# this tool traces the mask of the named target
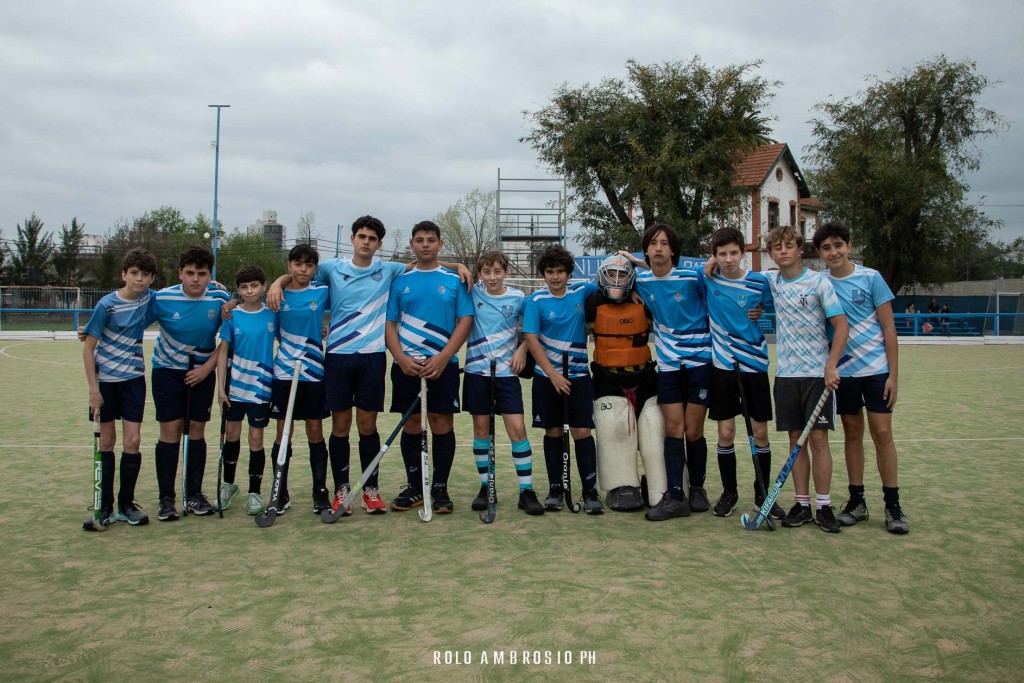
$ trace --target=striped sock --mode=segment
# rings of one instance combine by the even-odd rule
[[[831,505],[829,493],[821,494],[816,493],[815,498],[815,504],[816,510],[820,510],[824,507]]]
[[[533,488],[532,481],[532,449],[529,440],[525,440],[511,443],[514,464],[518,479],[520,491]]]
[[[800,505],[804,507],[810,507],[810,495],[795,495],[795,502]]]
[[[473,453],[477,468],[481,486],[488,486],[488,461],[489,439],[483,439],[473,438]]]

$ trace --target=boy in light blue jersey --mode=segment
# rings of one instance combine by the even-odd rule
[[[99,447],[101,454],[101,492],[102,518],[106,524],[123,520],[133,526],[146,524],[150,520],[135,502],[135,488],[141,466],[141,424],[143,420],[146,388],[143,348],[143,339],[152,292],[149,288],[153,281],[156,268],[155,258],[145,249],[133,248],[123,258],[121,277],[124,283],[121,288],[103,297],[97,304],[84,330],[85,338],[83,358],[89,393],[90,419],[99,414],[101,424]],[[122,420],[123,449],[120,466],[120,485],[115,512],[113,484],[115,470],[116,420]]]
[[[521,386],[518,374],[525,368],[527,350],[526,343],[519,344],[519,332],[526,299],[520,290],[505,286],[504,281],[508,273],[508,259],[499,252],[493,251],[482,254],[477,260],[477,274],[480,282],[471,289],[474,317],[466,352],[463,388],[463,406],[473,417],[474,436],[473,451],[481,484],[480,491],[471,504],[471,509],[481,511],[487,509],[489,461],[488,457],[490,417],[492,413],[501,415],[510,440],[513,460],[519,484],[518,508],[531,515],[539,515],[545,513],[532,486],[532,449],[526,433]],[[490,403],[492,394],[490,367],[491,361],[495,361],[494,406]]]
[[[466,341],[473,324],[473,304],[469,293],[464,289],[457,273],[441,266],[437,259],[443,244],[440,228],[432,221],[422,221],[413,227],[410,246],[417,259],[417,267],[395,279],[387,303],[385,340],[394,360],[391,371],[393,389],[391,411],[402,414],[412,405],[420,391],[421,377],[427,379],[427,416],[432,437],[433,475],[431,490],[433,512],[446,515],[454,510],[447,487],[456,449],[453,415],[460,412],[458,351]],[[420,412],[414,412],[405,423],[401,439],[401,450],[407,473],[408,484],[391,503],[391,510],[403,511],[424,505],[421,477],[417,473],[420,466]]]
[[[239,490],[235,480],[240,448],[242,420],[248,417],[249,483],[246,512],[252,516],[266,512],[261,496],[261,484],[266,462],[262,433],[269,422],[275,335],[277,331],[277,315],[263,304],[262,300],[266,285],[266,273],[258,266],[245,266],[236,273],[236,287],[242,302],[230,319],[223,321],[220,333],[221,342],[218,357],[218,376],[226,377],[228,349],[233,351],[229,392],[225,394],[223,381],[218,387],[219,402],[225,414],[226,428],[222,454],[224,467],[221,500],[222,509],[227,509]]]
[[[567,422],[575,445],[577,467],[582,484],[584,509],[589,514],[603,514],[603,508],[597,488],[596,463],[596,444],[592,435],[594,390],[588,367],[585,304],[587,297],[598,289],[596,284],[591,282],[568,283],[575,261],[571,254],[561,246],[553,245],[543,251],[537,265],[538,271],[544,278],[547,288],[533,293],[527,301],[524,315],[523,330],[530,350],[536,362],[532,394],[534,418],[532,426],[544,429],[544,453],[549,482],[549,493],[543,504],[547,511],[561,511],[565,494],[561,481],[564,426]],[[568,352],[568,378],[563,376],[563,355]],[[567,396],[568,416],[564,415]]]
[[[828,223],[818,228],[813,238],[816,249],[829,267],[828,276],[841,302],[851,330],[846,352],[839,364],[840,384],[837,394],[837,408],[844,426],[844,451],[849,480],[850,497],[837,519],[844,527],[868,520],[868,511],[864,497],[864,415],[861,408],[866,408],[870,434],[876,450],[876,459],[882,482],[886,527],[889,532],[901,534],[909,533],[909,525],[900,505],[897,471],[897,454],[892,435],[892,411],[896,401],[898,384],[898,343],[891,303],[894,296],[878,271],[849,262],[851,243],[849,230],[842,223]]]

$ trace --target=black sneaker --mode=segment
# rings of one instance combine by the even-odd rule
[[[885,509],[885,516],[886,528],[890,533],[899,534],[905,534],[909,533],[909,524],[900,506],[898,504],[891,507],[887,506]]]
[[[313,514],[318,515],[324,510],[331,509],[332,506],[328,490],[325,488],[321,488],[313,491]]]
[[[738,492],[726,490],[720,496],[716,502],[713,511],[714,515],[720,517],[726,517],[730,516],[737,506],[738,502]]]
[[[481,485],[480,491],[471,503],[471,509],[475,511],[483,511],[487,509],[488,505],[488,485]]]
[[[841,531],[841,526],[834,513],[834,508],[830,505],[826,505],[817,510],[815,517],[815,523],[824,531],[828,533],[837,533]]]
[[[175,507],[175,500],[174,496],[167,496],[159,498],[159,506],[157,515],[158,521],[175,521],[179,519],[178,513]]]
[[[796,503],[785,516],[782,520],[782,525],[786,527],[795,528],[813,520],[812,512],[810,507]]]
[[[780,507],[777,502],[773,502],[772,507],[769,513],[770,517],[776,520],[781,520],[785,518],[786,512]],[[755,494],[755,507],[759,513],[762,504],[764,500],[764,496]]]
[[[145,525],[149,523],[149,516],[142,512],[135,500],[123,506],[119,506],[116,516],[117,520],[125,522],[132,526]]]
[[[545,511],[544,507],[540,502],[535,491],[532,488],[521,490],[519,497],[518,508],[525,511],[529,515],[543,515]]]
[[[432,506],[432,511],[441,514],[451,514],[453,511],[453,503],[450,497],[446,486],[440,486],[434,485],[431,490]]]
[[[629,486],[621,486],[612,490],[607,493],[605,501],[608,507],[614,511],[626,512],[638,510],[646,506],[639,487]]]
[[[407,485],[402,490],[390,503],[391,510],[398,511],[406,511],[414,508],[423,506],[423,494],[421,490]]]
[[[583,492],[583,506],[586,513],[590,515],[600,515],[604,513],[604,508],[597,489],[593,488]]]
[[[852,526],[858,523],[869,519],[869,514],[868,509],[864,500],[856,501],[850,499],[844,505],[843,509],[837,517],[840,524],[844,526]]]
[[[564,500],[563,502],[564,494],[562,487],[556,485],[550,487],[548,496],[545,499],[543,503],[545,510],[553,512],[561,511],[563,508]]]
[[[198,492],[188,497],[186,504],[190,513],[199,516],[205,516],[214,514],[214,508],[202,492]]]
[[[706,491],[703,487],[691,486],[689,493],[689,507],[691,511],[696,513],[709,511],[710,505]]]
[[[645,518],[650,521],[664,521],[673,518],[690,516],[691,512],[688,502],[685,499],[681,500],[674,499],[666,492],[658,504],[645,513]]]

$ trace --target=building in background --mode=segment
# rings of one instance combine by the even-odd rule
[[[261,235],[268,240],[272,242],[280,249],[284,249],[285,235],[285,231],[284,227],[277,219],[277,212],[272,210],[262,212],[262,218],[257,221],[247,229],[247,234],[256,234]]]

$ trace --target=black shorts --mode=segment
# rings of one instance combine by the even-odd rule
[[[103,423],[121,420],[139,423],[143,422],[146,393],[146,381],[144,375],[120,382],[99,382],[99,389],[103,402],[100,411],[100,419]]]
[[[353,406],[366,411],[381,412],[384,408],[386,360],[385,352],[364,354],[325,354],[325,384],[326,406],[329,411],[349,411]]]
[[[618,371],[614,372],[592,361],[591,366],[595,399],[599,399],[607,396],[617,396],[627,398],[633,407],[636,416],[638,417],[648,399],[657,395],[657,379],[656,364],[652,362],[645,365],[642,370],[627,372]]]
[[[739,390],[735,371],[731,371],[713,367],[712,374],[711,405],[708,416],[715,421],[730,419],[742,414]],[[740,376],[748,402],[750,418],[759,422],[767,422],[773,419],[770,384],[767,373],[760,372],[756,373],[741,372]]]
[[[189,404],[189,417],[190,421],[206,422],[210,420],[213,400],[216,389],[216,373],[211,372],[202,382],[190,389],[185,386],[184,378],[188,371],[168,368],[153,368],[151,378],[151,389],[156,411],[157,422],[172,422],[185,417],[186,400]]]
[[[774,387],[776,426],[778,431],[802,431],[821,396],[825,388],[824,378],[798,377],[776,377]],[[833,393],[829,398],[811,429],[820,430],[835,430],[835,397]]]
[[[269,424],[270,416],[270,404],[266,403],[250,403],[235,400],[237,401],[232,401],[226,415],[227,422],[240,422],[243,418],[248,417],[248,426],[258,428],[264,428]]]
[[[867,411],[874,413],[891,414],[892,410],[888,406],[884,398],[884,390],[889,373],[883,373],[877,375],[862,377],[842,377],[839,388],[836,393],[837,412],[841,415],[854,415],[859,413],[862,407],[866,407]]]
[[[664,372],[659,371],[657,379],[658,404],[697,404],[705,406],[709,406],[711,402],[711,364],[709,363],[679,370]]]
[[[548,378],[542,375],[534,375],[532,393],[533,416],[532,427],[545,429],[565,426],[564,405],[566,397],[556,391]],[[593,411],[594,393],[592,379],[588,375],[570,379],[571,392],[568,398],[568,423],[570,427],[594,429]]]
[[[491,415],[491,377],[465,373],[463,380],[463,408],[472,415]],[[520,415],[524,414],[524,407],[520,379],[516,377],[495,377],[495,390],[494,394],[495,414]]]
[[[326,408],[325,397],[325,384],[321,382],[303,381],[299,380],[293,410],[293,420],[321,420],[327,417],[330,413]],[[291,380],[274,379],[272,383],[271,399],[269,417],[276,420],[281,420],[285,419],[291,384]]]
[[[457,363],[448,363],[439,378],[427,381],[427,412],[438,414],[460,414],[459,389],[459,367]],[[393,363],[391,369],[392,391],[392,402],[390,411],[396,413],[404,413],[415,400],[420,391],[421,381],[419,377],[411,377],[404,374],[397,363]]]

